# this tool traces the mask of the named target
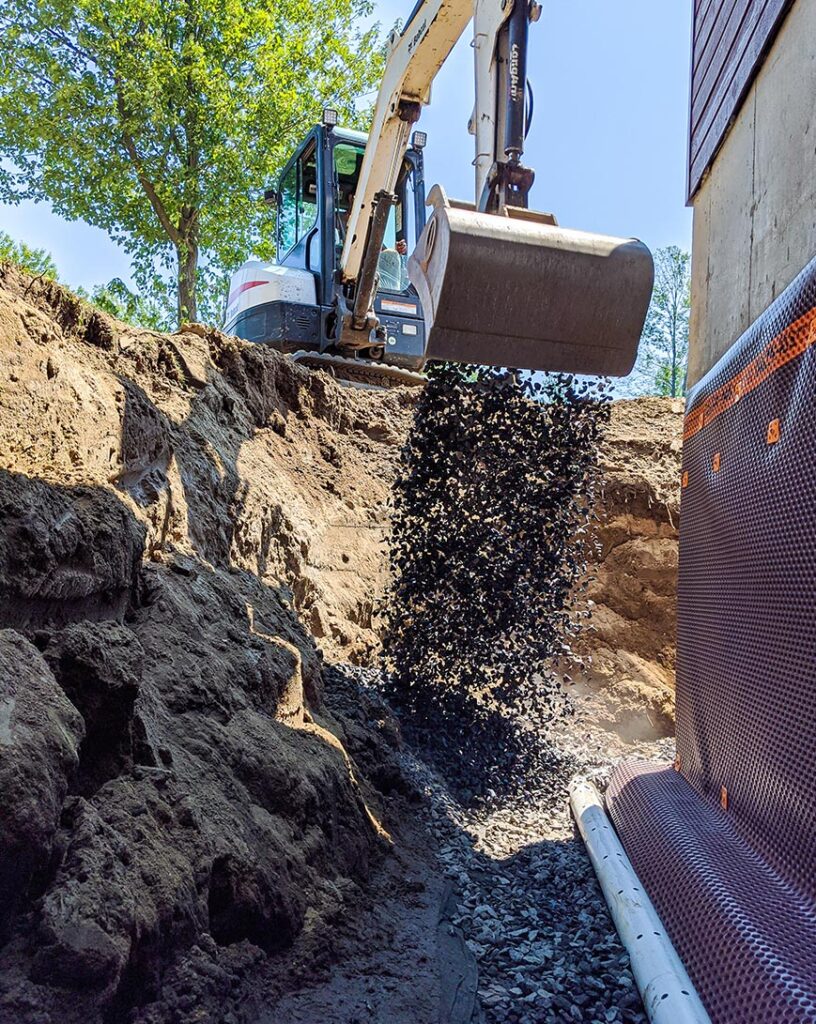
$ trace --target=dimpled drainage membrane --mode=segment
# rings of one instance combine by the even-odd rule
[[[815,259],[688,396],[684,438],[678,601],[677,760],[673,766],[629,762],[616,771],[607,793],[608,808],[630,857],[669,932],[715,1024],[766,1024],[816,1021],[816,553],[816,263]]]

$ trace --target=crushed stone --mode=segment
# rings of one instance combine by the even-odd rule
[[[523,793],[487,801],[463,801],[456,787],[450,787],[443,772],[406,746],[399,755],[400,770],[423,799],[419,814],[436,844],[439,870],[454,883],[459,910],[452,922],[461,929],[478,966],[480,1001],[485,1024],[561,1024],[572,1020],[590,1024],[646,1024],[647,1020],[630,968],[629,959],[618,937],[593,870],[569,811],[567,787],[572,774],[584,774],[603,785],[615,762],[608,752],[574,734],[567,740],[560,734],[551,737],[552,770],[529,781]],[[664,759],[672,757],[674,740],[666,739],[640,745],[639,752]],[[356,677],[368,693],[383,687],[382,678],[371,670],[353,669]]]

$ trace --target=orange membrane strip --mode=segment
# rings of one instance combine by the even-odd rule
[[[747,366],[709,396],[687,414],[684,421],[684,441],[693,437],[740,400],[743,396],[757,388],[777,371],[816,343],[816,308],[815,306],[779,333]]]

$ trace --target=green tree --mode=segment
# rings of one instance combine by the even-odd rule
[[[655,284],[641,340],[637,364],[626,389],[637,394],[654,394],[677,397],[684,394],[688,351],[690,303],[690,255],[675,245],[655,251]]]
[[[55,261],[50,253],[44,249],[33,248],[23,242],[16,242],[6,233],[0,230],[0,262],[10,262],[15,264],[32,275],[43,276],[56,280],[58,279],[58,273]]]
[[[48,199],[58,214],[102,227],[130,253],[139,290],[151,295],[168,270],[173,270],[179,319],[197,318],[202,277],[217,279],[252,253],[264,259],[271,255],[272,216],[263,205],[261,195],[299,137],[328,104],[338,109],[346,123],[360,123],[354,100],[378,83],[383,57],[376,26],[363,31],[357,27],[372,11],[370,0],[104,0],[7,0],[0,13],[0,159],[0,200]]]
[[[172,330],[173,317],[163,296],[159,295],[146,296],[132,291],[120,278],[114,278],[106,284],[94,287],[89,296],[80,288],[77,293],[88,299],[99,308],[121,320],[131,324],[159,331]]]

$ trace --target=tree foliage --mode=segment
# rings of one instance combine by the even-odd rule
[[[690,255],[675,245],[655,251],[655,284],[641,340],[636,367],[625,388],[635,394],[652,394],[679,397],[684,393],[688,352],[690,303]]]
[[[0,262],[9,262],[15,264],[32,275],[49,277],[57,281],[58,273],[56,264],[51,254],[44,249],[34,248],[23,242],[16,242],[6,233],[0,230]]]
[[[154,295],[146,296],[133,291],[119,278],[114,278],[106,284],[95,286],[89,295],[82,289],[78,289],[77,293],[87,298],[97,307],[123,321],[130,324],[159,331],[169,331],[173,329],[173,318],[166,302]]]
[[[360,122],[354,101],[377,83],[383,63],[375,26],[362,32],[357,25],[371,10],[370,0],[274,0],[29,0],[8,0],[0,12],[0,158],[0,200],[48,199],[58,214],[102,227],[131,255],[139,289],[152,294],[169,268],[175,270],[179,317],[196,318],[202,276],[222,282],[224,273],[253,253],[263,259],[271,255],[272,217],[261,201],[262,192],[279,170],[294,144],[327,104],[336,107],[347,124]]]

